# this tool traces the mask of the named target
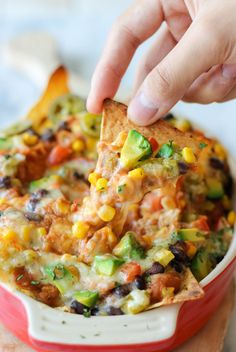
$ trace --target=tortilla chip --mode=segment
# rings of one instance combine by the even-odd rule
[[[179,292],[172,297],[168,297],[164,298],[161,302],[156,303],[148,307],[147,310],[148,310],[166,305],[177,303],[181,303],[187,301],[195,300],[200,298],[204,296],[204,292],[198,282],[195,278],[190,270],[191,269],[186,269],[183,275],[181,283],[181,288]]]
[[[48,114],[49,108],[53,100],[54,100],[58,97],[68,93],[70,91],[68,85],[68,73],[65,68],[61,66],[53,73],[49,81],[46,89],[38,103],[32,108],[26,117],[31,120],[36,127],[40,125],[43,120]]]
[[[201,149],[199,145],[199,140],[195,134],[190,132],[182,132],[169,124],[165,121],[161,119],[154,123],[153,125],[145,127],[137,126],[127,119],[127,106],[118,102],[108,99],[106,99],[104,103],[103,112],[103,117],[101,133],[101,140],[111,144],[116,138],[118,134],[122,131],[129,131],[130,129],[134,129],[143,134],[146,138],[153,137],[157,140],[160,145],[167,143],[171,140],[181,148],[183,148],[187,146],[192,148],[192,149],[197,156],[200,153]],[[205,138],[201,137],[201,141],[209,141]]]

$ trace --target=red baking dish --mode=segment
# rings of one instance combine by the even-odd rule
[[[2,308],[0,312],[0,319],[8,329],[23,341],[28,344],[36,351],[48,351],[65,352],[114,351],[127,352],[135,351],[146,352],[169,351],[176,347],[193,335],[202,327],[214,312],[223,299],[233,277],[236,264],[236,236],[234,235],[231,245],[224,259],[217,266],[200,284],[204,287],[205,295],[202,299],[155,309],[136,315],[131,315],[104,317],[93,317],[89,319],[82,316],[66,313],[49,307],[34,300],[27,296],[4,285],[0,285],[0,303]]]

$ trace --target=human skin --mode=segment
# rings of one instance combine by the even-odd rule
[[[179,100],[202,103],[221,102],[236,98],[236,0],[138,0],[114,23],[103,52],[95,70],[92,80],[90,93],[87,102],[87,107],[90,112],[95,113],[101,112],[104,99],[114,97],[118,89],[121,80],[137,48],[147,39],[158,32],[158,36],[148,51],[142,59],[138,67],[134,87],[134,93],[128,107],[128,117],[138,125],[149,125],[165,115]]]

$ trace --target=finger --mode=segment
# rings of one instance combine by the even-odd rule
[[[206,31],[206,26],[198,22],[191,25],[182,38],[170,52],[149,74],[144,81],[138,92],[129,105],[128,112],[130,118],[136,123],[140,125],[147,125],[151,124],[159,118],[165,115],[177,101],[181,99],[189,87],[195,80],[199,76],[213,66],[222,61],[221,52],[225,52],[216,34],[212,34],[212,32]]]
[[[134,86],[134,93],[136,92],[145,78],[153,69],[170,51],[176,44],[176,42],[166,26],[163,26],[158,34],[157,38],[152,45],[140,62],[137,69]]]
[[[114,96],[119,86],[121,80],[138,46],[153,34],[154,34],[161,24],[163,20],[163,15],[160,1],[154,0],[139,0],[115,23],[109,36],[101,58],[96,68],[92,79],[91,88],[87,102],[87,106],[88,110],[94,113],[100,112],[102,108],[103,99]]]
[[[233,73],[230,65],[230,72],[228,66],[224,66],[227,68],[223,70],[221,65],[220,65],[213,69],[209,72],[201,75],[192,85],[186,93],[183,99],[184,101],[201,103],[206,104],[214,102],[220,102],[229,94],[236,83],[236,69]]]

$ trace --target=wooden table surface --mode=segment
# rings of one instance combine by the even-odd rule
[[[229,319],[233,308],[234,302],[234,284],[233,282],[226,296],[224,301],[211,319],[205,327],[196,335],[192,339],[188,341],[182,346],[174,352],[200,352],[204,351],[211,352],[221,352],[223,348],[225,335],[227,331]],[[0,352],[35,352],[27,346],[21,342],[10,333],[0,324]],[[63,352],[62,350],[57,352]]]

